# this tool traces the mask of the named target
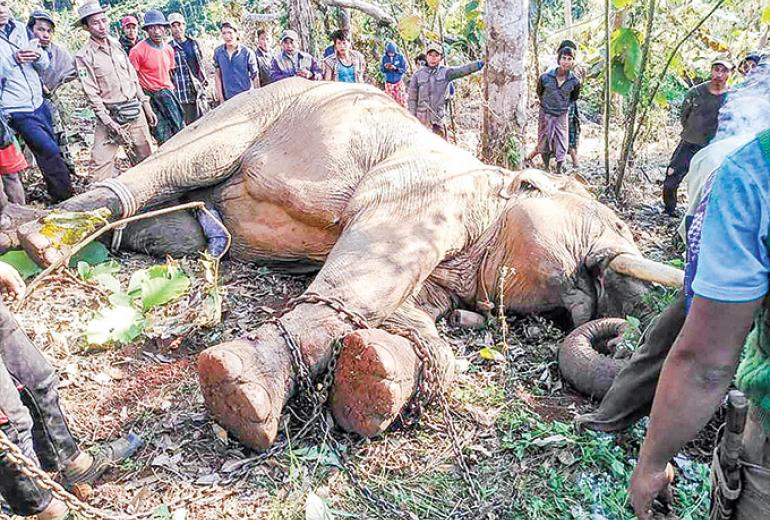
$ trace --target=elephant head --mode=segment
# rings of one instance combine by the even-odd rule
[[[544,182],[537,188],[511,198],[491,236],[486,240],[479,275],[477,300],[499,303],[501,287],[506,310],[517,313],[544,312],[560,309],[567,310],[576,326],[598,316],[622,316],[635,313],[642,303],[642,298],[650,289],[650,282],[671,286],[681,286],[683,275],[680,270],[644,258],[634,242],[630,229],[611,209],[595,200],[584,190],[575,187],[569,182],[561,181],[562,185]]]

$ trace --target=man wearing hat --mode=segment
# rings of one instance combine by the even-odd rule
[[[299,49],[300,40],[298,34],[292,30],[285,30],[282,34],[280,39],[281,47],[281,52],[273,58],[271,66],[271,73],[272,81],[276,81],[295,76],[311,80],[322,80],[322,72],[315,58],[309,54]]]
[[[192,124],[199,116],[197,104],[197,96],[203,93],[206,80],[202,66],[202,55],[198,41],[186,35],[186,21],[181,13],[171,13],[168,18],[171,29],[172,39],[169,44],[174,51],[175,65],[171,73],[176,92],[183,109],[185,124]]]
[[[50,13],[42,10],[34,10],[30,14],[27,25],[28,30],[32,32],[33,36],[39,40],[41,50],[48,54],[50,62],[49,67],[40,73],[46,103],[51,111],[55,134],[61,151],[70,171],[75,171],[71,158],[68,147],[66,127],[59,105],[58,99],[55,95],[56,90],[65,83],[75,80],[77,76],[73,56],[63,47],[52,41],[55,28],[55,23]]]
[[[250,49],[239,43],[239,31],[237,25],[231,21],[225,21],[220,24],[220,33],[224,44],[217,47],[214,52],[215,82],[215,89],[217,100],[220,104],[236,95],[249,90],[260,87],[258,65],[255,53]]]
[[[125,52],[128,55],[131,49],[143,39],[139,31],[139,24],[137,18],[132,15],[122,17],[121,24],[122,33],[119,38],[119,41]]]
[[[748,53],[741,61],[738,67],[738,71],[745,77],[748,77],[752,72],[760,63],[762,59],[762,54],[758,52],[754,51]]]
[[[22,137],[33,153],[43,175],[51,198],[56,202],[69,198],[72,194],[70,172],[61,153],[54,131],[51,113],[44,101],[42,86],[39,74],[48,68],[50,61],[48,54],[41,51],[38,40],[29,38],[26,26],[12,19],[8,0],[3,0],[0,4],[0,76],[4,81],[0,97],[0,103],[9,119],[9,123],[16,133]]]
[[[136,70],[140,84],[145,93],[149,96],[151,105],[158,122],[152,129],[152,134],[160,146],[185,127],[183,111],[173,83],[171,79],[171,71],[175,66],[174,50],[166,42],[168,23],[165,17],[160,11],[152,9],[145,12],[143,29],[149,36],[134,46],[129,54],[129,60]]]
[[[77,23],[90,34],[90,38],[76,54],[75,58],[78,75],[86,97],[96,116],[90,175],[96,180],[103,180],[118,174],[113,162],[122,144],[132,165],[138,164],[152,153],[149,125],[156,125],[156,118],[150,105],[150,101],[140,87],[137,75],[120,43],[109,36],[109,19],[104,8],[96,2],[91,2],[79,7]]]
[[[443,49],[439,43],[432,42],[428,45],[426,53],[426,66],[415,72],[410,81],[408,100],[408,110],[433,132],[446,138],[446,130],[444,122],[444,108],[447,89],[450,82],[478,71],[484,66],[483,61],[474,61],[461,66],[449,67],[442,65]]]
[[[725,102],[728,88],[727,82],[734,67],[733,63],[724,55],[713,60],[711,66],[711,79],[693,87],[687,92],[680,110],[680,119],[682,126],[681,139],[671,158],[663,185],[662,195],[665,212],[670,216],[676,216],[677,192],[679,185],[687,173],[693,156],[713,139],[717,130],[719,109]]]

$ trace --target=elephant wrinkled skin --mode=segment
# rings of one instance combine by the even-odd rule
[[[508,267],[503,298],[508,311],[524,313],[566,309],[576,325],[599,315],[623,315],[647,289],[639,277],[652,281],[673,278],[671,273],[642,258],[627,227],[609,209],[593,200],[579,183],[532,170],[517,173],[487,165],[436,136],[384,94],[369,86],[311,82],[295,78],[237,96],[169,140],[151,157],[118,177],[142,209],[184,200],[201,200],[219,212],[234,238],[230,255],[238,260],[303,269],[320,269],[307,291],[342,300],[348,308],[362,314],[374,330],[358,331],[328,306],[302,303],[281,319],[297,342],[314,377],[326,366],[334,337],[344,341],[331,402],[337,424],[364,435],[375,435],[386,429],[414,391],[421,364],[409,341],[388,331],[397,328],[417,329],[437,359],[438,380],[446,387],[454,376],[453,354],[436,330],[435,320],[454,306],[487,309],[496,301],[501,267]],[[205,402],[214,417],[247,445],[264,450],[274,441],[282,408],[295,389],[295,380],[286,344],[274,324],[266,324],[242,339],[210,347],[198,356],[198,370]],[[155,254],[192,254],[205,248],[205,238],[194,216],[179,214],[129,226],[122,247]],[[112,189],[97,187],[60,205],[69,211],[109,207],[117,217],[124,210]],[[33,223],[18,232],[23,245],[35,258],[50,261],[57,255]],[[622,270],[613,267],[619,257],[625,259]]]

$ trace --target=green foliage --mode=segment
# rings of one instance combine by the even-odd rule
[[[69,266],[71,268],[76,267],[80,262],[84,262],[89,265],[96,265],[107,261],[109,257],[109,252],[106,246],[100,242],[96,241],[93,241],[88,244],[70,259]]]
[[[612,0],[612,4],[614,8],[619,10],[624,9],[628,7],[633,4],[634,0]]]
[[[414,14],[403,17],[398,21],[397,28],[402,38],[406,41],[413,41],[419,38],[420,35],[423,28],[423,21],[421,16],[417,14]]]
[[[108,343],[129,343],[138,337],[143,331],[145,324],[145,320],[142,314],[132,306],[118,305],[99,311],[89,323],[86,332],[86,339],[90,344],[101,345]]]
[[[143,309],[148,310],[154,307],[167,303],[176,299],[186,292],[190,285],[190,280],[180,268],[172,263],[168,263],[135,272],[130,279],[128,290],[128,295],[133,298],[139,298]]]
[[[767,6],[762,12],[760,19],[762,24],[770,24],[770,6]]]
[[[0,255],[0,261],[10,265],[15,268],[24,279],[31,277],[41,272],[42,270],[29,256],[24,250],[12,250]]]
[[[611,38],[612,74],[612,87],[614,91],[622,95],[627,95],[631,90],[633,83],[640,71],[642,54],[641,45],[637,31],[624,27],[614,31]]]

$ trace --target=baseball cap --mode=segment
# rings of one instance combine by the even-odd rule
[[[432,51],[436,52],[441,55],[443,55],[444,54],[443,49],[440,43],[434,42],[430,42],[432,43],[429,43],[426,49],[426,54]]]
[[[121,21],[121,27],[125,27],[129,25],[139,25],[137,18],[131,15],[126,15],[128,16],[123,17]]]
[[[220,30],[224,28],[229,28],[235,31],[238,31],[239,29],[237,25],[234,21],[230,20],[226,20],[226,21],[221,22],[219,26]]]
[[[299,38],[298,34],[294,31],[290,29],[282,32],[280,39],[280,43],[287,39],[291,39],[295,42],[299,42]]]
[[[728,56],[724,55],[720,55],[720,56],[715,57],[711,64],[712,67],[716,65],[722,65],[731,71],[735,66]]]
[[[185,24],[186,22],[184,16],[180,13],[175,12],[170,14],[167,19],[169,24],[177,23],[177,22]]]
[[[51,14],[45,11],[41,10],[33,10],[29,16],[29,20],[28,25],[32,26],[36,20],[41,20],[46,21],[50,23],[52,27],[55,27],[55,23],[53,19]]]

